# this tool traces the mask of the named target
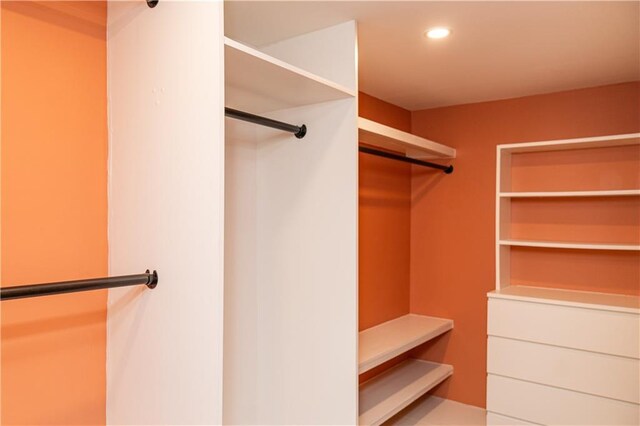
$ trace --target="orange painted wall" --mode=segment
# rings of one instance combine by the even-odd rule
[[[411,312],[455,319],[455,328],[451,333],[417,350],[413,355],[454,365],[454,375],[436,390],[436,395],[479,406],[485,406],[486,344],[486,293],[495,287],[495,165],[497,144],[639,132],[640,128],[640,82],[628,83],[520,98],[418,111],[412,113],[412,127],[413,133],[456,147],[455,171],[450,177],[414,168],[412,184],[411,237]],[[623,206],[620,215],[628,219]],[[637,226],[637,221],[630,220],[633,227]]]
[[[107,116],[106,83],[106,4],[102,2],[3,2],[1,12],[2,117],[1,128],[1,281],[4,286],[101,276],[107,274]],[[92,425],[105,423],[106,292],[85,293],[1,302],[1,424],[73,424]]]
[[[409,272],[411,181],[411,172],[410,165],[361,153],[359,158],[359,330],[365,329],[399,316],[409,313]],[[412,114],[408,111],[360,92],[359,99],[359,115],[401,130],[410,131]]]

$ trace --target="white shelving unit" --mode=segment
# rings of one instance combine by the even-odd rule
[[[356,339],[358,335],[357,313],[357,90],[356,23],[352,21],[275,42],[258,50],[228,38],[224,39],[226,106],[293,124],[306,124],[308,132],[300,141],[289,133],[229,118],[225,119],[224,278],[224,375],[223,424],[354,424],[358,417],[356,392],[358,384]],[[309,367],[322,362],[328,363],[320,369]],[[331,307],[331,315],[327,316],[326,307]]]
[[[496,207],[496,289],[499,290],[509,286],[511,277],[510,265],[511,247],[547,248],[585,250],[632,251],[640,251],[640,244],[592,243],[556,241],[519,240],[510,238],[511,218],[511,204],[513,199],[530,198],[629,197],[640,196],[640,188],[607,190],[555,191],[513,191],[511,181],[512,154],[578,150],[597,148],[620,147],[635,145],[640,145],[640,133],[564,140],[498,145],[497,150]]]
[[[454,373],[452,366],[413,359],[409,359],[364,383],[360,386],[359,425],[379,425],[386,421]]]
[[[517,200],[528,199],[554,207],[558,198],[574,198],[561,202],[582,205],[581,199],[602,197],[609,198],[599,201],[607,206],[618,197],[626,197],[625,204],[636,207],[636,201],[627,198],[640,196],[636,179],[632,185],[628,180],[633,177],[638,165],[625,162],[620,166],[626,171],[594,168],[591,159],[601,155],[589,154],[585,149],[612,148],[609,152],[620,149],[631,153],[629,146],[640,145],[640,134],[601,137],[507,145],[497,147],[496,210],[496,290],[488,294],[487,409],[487,424],[567,424],[604,423],[613,425],[638,424],[640,409],[640,392],[637,380],[640,363],[638,340],[640,325],[640,300],[638,296],[539,287],[511,285],[511,256],[514,247],[530,247],[532,252],[538,249],[601,250],[608,251],[607,256],[618,256],[613,252],[640,252],[640,244],[550,241],[511,238],[512,204],[523,203],[517,208],[524,209],[528,204]],[[627,179],[627,184],[636,188],[588,190],[538,191],[528,184],[532,191],[514,191],[518,185],[512,186],[512,154],[524,153],[517,166],[527,165],[528,170],[518,169],[519,179],[541,175],[558,167],[558,176],[566,176],[576,170],[597,174],[589,181],[620,183]],[[570,186],[568,181],[553,182],[553,187]],[[568,151],[548,156],[536,154],[548,151]],[[522,269],[513,273],[522,282]],[[534,170],[540,164],[548,168]],[[570,169],[560,170],[566,164]],[[623,258],[636,254],[628,253]],[[526,256],[532,253],[518,253]]]
[[[402,153],[408,157],[419,159],[455,158],[457,152],[454,148],[384,125],[359,116],[358,120],[359,138],[359,142],[378,147]]]
[[[359,425],[378,425],[389,419],[448,377],[453,373],[453,366],[413,359],[409,359],[361,384],[359,394]],[[359,333],[359,373],[361,374],[454,328],[452,320],[412,314],[408,314],[363,331]]]
[[[225,36],[225,64],[226,106],[255,113],[260,113],[320,103],[328,101],[356,97],[355,91],[290,64]]]
[[[365,372],[395,357],[440,335],[453,328],[453,320],[444,319],[413,314],[409,314],[359,332],[359,361],[358,365],[360,374]]]

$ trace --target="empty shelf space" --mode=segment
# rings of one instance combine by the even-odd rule
[[[585,197],[610,197],[633,196],[640,196],[640,189],[631,189],[627,190],[609,190],[587,191],[559,191],[537,192],[502,192],[498,195],[503,198],[540,198]]]
[[[418,360],[409,359],[366,382],[360,386],[359,397],[359,425],[379,425],[386,421],[454,373],[453,366]]]
[[[510,286],[488,293],[488,298],[516,300],[575,307],[596,309],[637,314],[640,313],[640,297],[636,296],[628,295],[582,291],[536,287],[530,286]]]
[[[405,132],[396,129],[361,117],[358,118],[359,137],[359,142],[374,146],[383,148],[402,153],[411,158],[422,159],[455,158],[456,154],[456,150],[448,146]]]
[[[605,250],[628,251],[640,251],[640,245],[630,244],[591,243],[554,242],[550,241],[536,241],[514,240],[500,240],[499,244],[503,246],[537,247],[542,248],[578,249],[593,250]]]
[[[359,332],[359,373],[363,373],[453,328],[453,320],[409,314]]]
[[[232,108],[259,113],[352,97],[356,96],[355,92],[347,88],[294,66],[229,38],[225,38],[225,89],[226,105]]]

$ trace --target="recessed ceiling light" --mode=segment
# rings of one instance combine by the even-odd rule
[[[448,28],[440,27],[436,27],[426,31],[425,33],[428,38],[437,39],[445,38],[449,36],[451,32]]]

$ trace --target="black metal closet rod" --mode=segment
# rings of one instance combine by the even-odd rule
[[[365,153],[386,158],[400,161],[418,165],[438,169],[444,171],[445,174],[451,174],[453,171],[453,166],[451,165],[447,166],[416,159],[371,148],[360,146],[358,151]]]
[[[151,274],[148,269],[144,274],[122,276],[90,279],[40,284],[8,287],[0,289],[0,299],[1,301],[23,298],[52,295],[102,289],[138,285],[145,285],[149,288],[154,289],[158,282],[158,273],[154,270]]]
[[[226,107],[225,108],[225,116],[261,125],[293,133],[296,138],[301,139],[306,135],[307,129],[305,125],[299,126],[289,124],[264,117],[241,111]]]

